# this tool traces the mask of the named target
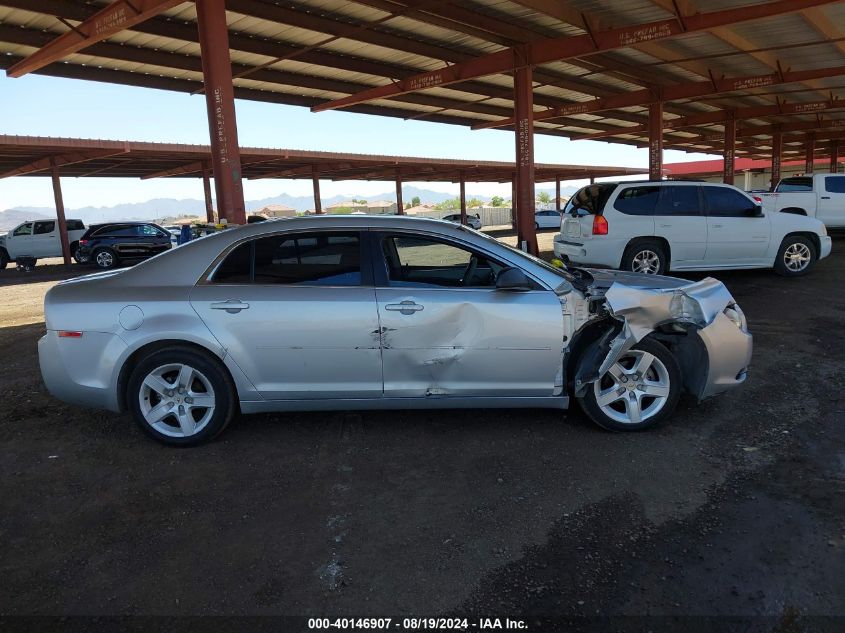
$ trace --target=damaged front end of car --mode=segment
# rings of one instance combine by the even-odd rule
[[[585,308],[581,307],[581,318],[574,317],[574,333],[568,351],[569,361],[567,366],[571,389],[576,397],[582,397],[591,384],[598,380],[629,350],[646,337],[659,341],[673,353],[682,371],[685,390],[701,401],[744,382],[751,356],[752,340],[743,313],[725,286],[716,279],[709,278],[696,282],[670,278],[592,270],[584,271],[594,279],[583,291]]]

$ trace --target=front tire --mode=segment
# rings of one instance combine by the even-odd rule
[[[584,396],[578,398],[581,408],[596,424],[608,430],[617,431],[643,430],[660,424],[673,413],[679,399],[682,386],[682,375],[678,364],[672,353],[664,346],[656,341],[645,339],[621,356],[606,374],[590,386]]]
[[[235,390],[227,373],[219,363],[203,353],[190,348],[177,346],[152,353],[141,361],[132,372],[128,383],[127,398],[128,406],[141,430],[150,437],[167,445],[184,447],[197,445],[211,440],[224,430],[235,414]]]
[[[795,277],[807,274],[815,264],[817,257],[815,245],[808,237],[797,236],[787,236],[782,243],[775,260],[774,269],[778,274],[787,277]]]
[[[648,274],[663,275],[668,269],[668,257],[662,244],[655,240],[638,240],[627,247],[623,255],[621,269],[627,271]]]
[[[10,260],[8,254],[4,249],[0,249],[0,271],[6,268]]]
[[[107,270],[115,267],[119,263],[119,259],[116,253],[112,249],[106,248],[98,248],[92,254],[91,261],[99,268],[103,270]]]

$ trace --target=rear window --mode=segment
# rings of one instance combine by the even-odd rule
[[[81,220],[71,219],[66,221],[66,225],[68,230],[84,230],[85,228],[84,224]]]
[[[629,215],[653,215],[655,211],[660,195],[661,188],[657,186],[638,186],[636,187],[630,187],[622,190],[613,205],[616,210]]]
[[[845,176],[827,176],[825,179],[825,191],[833,193],[845,193]]]
[[[565,212],[574,215],[600,214],[603,213],[605,205],[610,196],[618,186],[618,183],[595,183],[582,188],[573,195],[569,200],[565,208]]]
[[[792,178],[783,179],[776,188],[775,192],[811,192],[813,183],[812,178],[808,177],[796,177]]]

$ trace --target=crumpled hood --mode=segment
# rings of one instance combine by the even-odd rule
[[[653,275],[623,271],[604,269],[583,268],[594,280],[589,285],[592,290],[607,290],[614,283],[619,283],[631,288],[656,290],[676,288],[694,283],[688,280],[659,275]]]

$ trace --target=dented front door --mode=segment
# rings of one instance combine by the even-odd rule
[[[386,259],[386,279],[377,284],[376,293],[380,323],[385,397],[449,396],[522,397],[552,396],[562,366],[563,322],[561,303],[553,292],[546,290],[514,291],[496,290],[492,272],[499,266],[456,244],[413,238],[389,238],[381,252]]]

